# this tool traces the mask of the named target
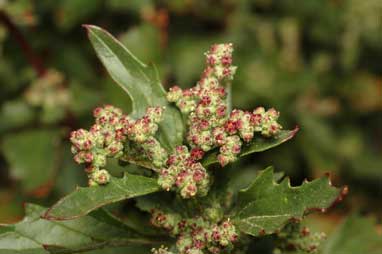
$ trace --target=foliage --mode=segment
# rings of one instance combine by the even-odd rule
[[[100,237],[92,236],[98,232],[90,227],[97,225],[93,222],[82,222],[90,212],[97,210],[93,214],[103,210],[96,209],[115,202],[159,191],[159,186],[168,191],[173,190],[180,194],[177,198],[191,199],[194,204],[200,206],[199,210],[187,215],[187,211],[179,210],[180,202],[188,202],[179,200],[175,206],[155,207],[161,203],[153,201],[153,207],[150,211],[153,225],[169,231],[169,235],[177,238],[176,251],[180,253],[213,253],[234,250],[236,242],[242,241],[238,234],[261,235],[271,234],[281,229],[290,219],[301,219],[308,209],[316,209],[325,210],[339,197],[340,191],[330,186],[327,180],[323,179],[306,184],[299,188],[291,188],[286,180],[275,186],[272,168],[261,172],[247,189],[239,194],[237,202],[238,211],[236,215],[225,214],[223,207],[217,202],[215,207],[211,207],[198,200],[197,196],[210,198],[209,189],[212,184],[208,179],[211,173],[199,162],[206,152],[220,148],[217,157],[222,167],[237,159],[237,155],[241,153],[242,140],[252,147],[264,147],[260,151],[280,144],[294,135],[296,131],[289,132],[286,137],[279,137],[281,125],[276,122],[279,113],[273,109],[265,112],[264,108],[258,108],[252,113],[235,110],[228,112],[230,103],[225,90],[231,86],[223,87],[224,82],[231,81],[236,67],[231,67],[232,59],[232,44],[213,45],[207,55],[207,66],[198,84],[193,89],[182,91],[176,86],[167,93],[167,100],[175,102],[183,118],[188,118],[181,126],[179,136],[184,137],[183,128],[188,127],[186,141],[192,149],[189,154],[187,147],[155,137],[168,133],[168,129],[159,127],[162,121],[174,120],[166,123],[167,126],[177,125],[177,121],[181,122],[181,118],[167,118],[163,115],[168,109],[158,100],[156,93],[150,92],[157,86],[163,89],[158,81],[152,83],[149,75],[139,76],[145,73],[143,65],[110,35],[97,27],[88,26],[89,35],[95,49],[105,66],[118,83],[129,81],[127,85],[121,85],[133,101],[132,112],[127,116],[123,115],[119,109],[108,106],[95,109],[96,124],[92,126],[89,132],[81,129],[71,133],[72,149],[76,162],[88,164],[86,170],[89,177],[89,187],[77,189],[45,212],[37,206],[29,206],[27,216],[24,221],[4,228],[1,238],[5,249],[13,250],[8,241],[20,241],[14,248],[25,253],[31,249],[39,251],[44,249],[51,253],[70,253],[107,247],[123,246],[136,243],[143,245],[157,242],[152,238],[144,240],[134,239],[139,233],[118,232],[116,237],[121,239],[109,239],[100,232]],[[120,179],[110,176],[106,169],[108,157],[124,160],[146,167],[159,174],[158,183],[152,178],[134,175],[126,175]],[[57,224],[65,230],[69,230],[89,236],[81,230],[90,230],[91,240],[76,236],[72,238],[66,233],[55,230],[56,235],[50,235],[50,226]],[[282,140],[273,142],[269,145],[263,145],[264,141],[253,138],[257,131],[266,139]],[[150,104],[136,104],[143,102],[137,94],[146,86],[144,94]],[[209,127],[213,141],[202,137]],[[217,196],[223,198],[229,197],[229,192],[224,191]],[[167,143],[170,156],[162,149]],[[154,252],[168,252],[161,247]],[[252,148],[247,148],[245,154],[252,153]],[[142,114],[142,107],[146,107],[146,113]],[[74,225],[80,229],[72,229],[70,225]],[[26,226],[30,233],[24,234]],[[235,201],[225,208],[230,209]],[[41,240],[39,234],[46,235]],[[114,218],[101,219],[110,221]],[[40,225],[35,230],[34,224]],[[230,143],[233,138],[238,141]],[[165,162],[161,159],[165,155]]]
[[[295,1],[180,1],[133,1],[105,0],[89,1],[78,0],[62,1],[0,1],[0,128],[2,188],[0,194],[0,217],[4,221],[16,221],[22,217],[21,204],[26,200],[48,207],[61,198],[50,210],[37,209],[39,214],[51,219],[71,219],[75,222],[99,212],[100,206],[126,219],[126,224],[138,233],[143,224],[149,233],[146,237],[152,240],[154,235],[180,235],[162,224],[153,223],[157,228],[147,226],[152,210],[184,218],[190,223],[203,223],[206,232],[212,234],[227,218],[231,219],[240,240],[235,242],[235,250],[251,253],[302,252],[319,245],[324,253],[379,252],[378,236],[371,234],[373,224],[365,219],[352,217],[325,241],[320,232],[305,235],[299,219],[312,212],[311,206],[326,208],[344,193],[329,186],[326,177],[291,188],[281,172],[259,171],[271,163],[291,176],[292,185],[300,185],[303,179],[319,177],[326,171],[333,171],[335,184],[350,184],[350,197],[338,208],[343,216],[352,206],[379,215],[381,190],[380,129],[381,94],[380,84],[381,28],[376,21],[380,18],[381,6],[378,0],[363,1],[357,0],[305,2],[296,5]],[[175,83],[184,91],[197,81],[203,65],[202,53],[210,44],[224,41],[232,42],[235,46],[234,61],[238,66],[233,83],[232,105],[247,110],[259,105],[272,106],[282,110],[279,122],[290,127],[299,124],[300,130],[293,141],[272,150],[266,151],[294,137],[298,129],[282,130],[272,139],[256,134],[248,145],[237,130],[242,144],[240,154],[221,153],[230,160],[241,159],[220,169],[219,162],[219,146],[207,151],[200,163],[193,166],[209,176],[197,184],[196,203],[187,186],[177,187],[145,158],[107,156],[107,167],[100,167],[92,173],[86,172],[100,187],[76,187],[85,184],[86,176],[72,160],[67,142],[70,131],[92,124],[90,110],[101,104],[111,104],[135,120],[145,116],[147,107],[158,106],[165,107],[163,119],[157,123],[158,129],[152,136],[169,155],[174,148],[187,142],[187,115],[178,111],[178,103],[167,102],[166,90]],[[88,253],[147,253],[151,247],[159,247],[157,243],[119,247],[112,235],[111,240],[95,237],[96,243],[105,248]],[[17,250],[17,244],[0,251],[6,253],[69,253],[78,248],[69,241],[44,250],[41,245],[51,244],[51,239],[37,239],[36,249]],[[308,190],[311,184],[322,184],[322,199],[315,197],[294,205],[283,203],[281,199],[300,200],[299,190]],[[99,27],[86,25],[91,42],[106,69],[100,67],[80,27],[84,23],[100,24],[116,34],[119,42]],[[284,209],[291,212],[286,216],[270,222],[260,219],[265,214],[275,214]],[[252,183],[272,173],[274,180],[260,188],[254,188]],[[256,201],[260,195],[269,198],[250,203],[249,207],[238,212],[243,196]],[[169,247],[168,251],[176,252],[174,239],[164,239],[161,243]],[[6,242],[21,237],[13,232],[0,236]],[[240,218],[261,225],[252,229],[240,222]],[[189,198],[184,200],[174,194],[161,191],[167,188]],[[202,211],[208,211],[219,218],[215,223]],[[364,230],[363,234],[354,234],[356,225]],[[189,228],[181,233],[187,235],[194,232]],[[139,186],[132,184],[137,179],[143,180]],[[221,246],[217,241],[212,241],[212,247]],[[173,172],[177,177],[183,165]],[[271,200],[281,206],[268,206]],[[46,225],[49,221],[41,219],[37,222]],[[126,239],[118,240],[119,244],[126,245]],[[106,71],[120,87],[113,84]],[[169,201],[167,205],[162,205],[161,199]],[[184,153],[190,157],[193,150]],[[283,189],[283,195],[274,195]],[[251,190],[245,194],[241,189]]]

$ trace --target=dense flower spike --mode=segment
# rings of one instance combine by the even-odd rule
[[[206,54],[207,67],[204,73],[207,75],[212,74],[220,80],[226,79],[231,80],[236,71],[236,67],[231,65],[232,61],[233,45],[230,43],[226,44],[218,44],[212,45],[210,49]]]
[[[134,124],[129,125],[128,130],[128,135],[129,139],[133,141],[141,144],[148,140],[151,137],[157,132],[158,128],[158,123],[162,120],[162,116],[163,108],[159,107],[151,107],[147,108],[146,113],[143,117],[135,121]]]
[[[224,166],[231,162],[235,161],[237,156],[240,152],[242,143],[239,136],[235,135],[226,138],[226,143],[219,148],[220,153],[218,156],[218,160],[221,165]]]
[[[243,142],[250,142],[253,138],[256,132],[266,137],[277,135],[281,128],[277,121],[279,114],[276,110],[271,109],[266,112],[264,108],[260,107],[251,112],[239,110],[227,111],[226,93],[224,85],[226,81],[232,80],[237,67],[232,66],[232,44],[219,44],[212,46],[206,54],[206,62],[207,66],[203,73],[201,78],[195,87],[189,89],[183,90],[177,86],[172,87],[167,94],[167,98],[169,102],[174,102],[183,114],[187,116],[189,129],[187,135],[187,140],[191,148],[204,152],[219,147],[220,154],[218,158],[221,165],[224,166],[229,163],[235,161],[241,149]]]
[[[193,150],[193,157],[186,146],[178,146],[174,154],[170,155],[167,161],[168,167],[162,169],[159,174],[158,182],[164,189],[169,190],[173,188],[177,189],[183,198],[188,198],[192,197],[196,195],[200,196],[204,196],[208,193],[210,182],[209,175],[204,167],[200,163],[195,161],[195,158],[200,158],[200,151]]]
[[[277,123],[277,121],[279,117],[279,112],[272,108],[267,111],[262,107],[257,107],[253,112],[253,122],[256,131],[261,132],[261,134],[267,137],[270,137],[275,135],[282,129],[281,125]]]
[[[161,145],[158,140],[157,140],[153,137],[151,137],[141,144],[142,149],[145,156],[149,161],[151,161],[154,167],[153,169],[155,170],[160,168],[164,166],[166,163],[168,156],[167,152],[166,151]]]
[[[148,108],[145,115],[141,119],[134,120],[128,116],[123,114],[121,109],[108,105],[95,109],[93,113],[95,120],[95,124],[91,127],[89,131],[81,129],[71,132],[72,151],[75,155],[74,158],[77,163],[85,163],[87,166],[86,171],[89,177],[89,185],[94,185],[105,184],[109,182],[110,176],[107,170],[103,169],[107,163],[107,158],[120,158],[124,153],[125,146],[127,142],[131,142],[135,144],[136,152],[145,155],[145,158],[152,162],[154,166],[159,168],[163,166],[167,159],[167,152],[163,149],[158,141],[153,137],[158,129],[158,124],[161,120],[162,116],[163,108],[159,107],[152,107]]]
[[[154,209],[151,211],[152,215],[151,222],[154,226],[162,228],[169,232],[173,236],[177,237],[176,245],[180,254],[198,253],[202,254],[207,252],[212,254],[219,253],[223,250],[230,251],[233,247],[233,243],[237,241],[238,235],[234,226],[229,219],[221,220],[217,222],[212,222],[209,218],[205,218],[200,216],[191,218],[184,219],[179,215],[175,213],[166,213],[158,209]]]

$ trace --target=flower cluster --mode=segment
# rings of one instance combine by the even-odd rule
[[[50,69],[41,77],[37,79],[29,86],[24,95],[26,102],[32,106],[41,108],[41,121],[50,123],[57,121],[63,118],[69,105],[70,101],[70,93],[69,89],[65,85],[65,79],[63,75],[59,72],[53,69]]]
[[[198,149],[206,152],[214,148],[219,147],[219,162],[223,166],[236,160],[237,156],[240,152],[243,142],[249,142],[253,139],[255,132],[267,137],[275,136],[282,128],[277,122],[279,114],[274,108],[267,111],[264,108],[260,107],[251,112],[245,112],[241,110],[234,110],[228,115],[225,89],[221,84],[232,79],[237,68],[232,65],[232,44],[221,44],[217,45],[213,45],[206,55],[207,66],[200,80],[195,87],[183,90],[176,86],[172,87],[167,94],[167,98],[169,102],[174,102],[183,114],[187,116],[189,129],[187,135],[187,140],[190,146],[194,149]]]
[[[245,111],[234,109],[227,120],[224,125],[224,129],[220,128],[216,131],[213,132],[215,141],[216,139],[220,147],[220,153],[218,156],[219,163],[223,166],[231,162],[235,161],[237,156],[240,152],[242,144],[241,138],[245,142],[250,142],[253,138],[256,132],[257,132],[266,137],[271,137],[279,133],[282,127],[277,121],[279,116],[279,112],[272,108],[267,111],[262,107],[258,107],[252,112]]]
[[[278,239],[277,242],[277,247],[274,252],[274,254],[279,254],[283,253],[283,250],[295,250],[300,251],[304,253],[315,253],[319,252],[319,248],[322,242],[326,238],[326,234],[321,232],[310,232],[309,228],[300,226],[301,224],[292,223],[286,225],[281,232],[277,234]]]
[[[164,213],[163,211],[156,209],[151,210],[152,215],[151,222],[154,226],[162,228],[168,231],[173,236],[177,236],[177,241],[176,245],[180,254],[203,254],[205,250],[213,254],[219,253],[223,250],[231,250],[233,247],[233,243],[237,240],[238,236],[236,232],[235,226],[231,223],[229,219],[223,220],[217,223],[214,223],[209,220],[202,217],[202,216],[184,219],[179,215],[175,213]]]
[[[167,161],[167,167],[162,169],[159,173],[158,183],[165,189],[169,191],[171,188],[175,187],[179,190],[180,194],[183,198],[188,198],[192,197],[196,195],[203,196],[207,194],[209,187],[210,182],[208,173],[201,163],[197,162],[196,160],[201,158],[202,154],[202,151],[194,150],[189,153],[187,146],[177,146],[174,154],[170,155]]]
[[[154,248],[151,250],[153,254],[173,254],[173,252],[169,251],[168,252],[168,248],[163,246],[159,247],[161,248],[156,249]]]
[[[95,118],[95,123],[89,130],[80,129],[71,133],[72,151],[75,155],[74,158],[77,163],[86,163],[86,171],[89,175],[89,186],[108,183],[110,179],[109,173],[104,169],[108,157],[118,158],[123,155],[126,142],[131,142],[141,154],[145,155],[153,164],[159,167],[163,165],[167,158],[167,154],[156,139],[153,137],[158,128],[158,123],[160,122],[163,109],[160,107],[148,108],[145,115],[138,120],[134,120],[128,116],[123,114],[121,109],[108,105],[94,109],[93,114]]]

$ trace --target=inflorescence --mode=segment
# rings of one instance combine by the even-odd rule
[[[236,160],[241,150],[243,144],[248,143],[253,139],[256,133],[266,137],[271,137],[278,134],[281,129],[281,125],[277,123],[279,112],[272,108],[266,111],[263,107],[258,107],[252,112],[235,109],[229,112],[225,85],[231,82],[236,71],[236,67],[232,65],[232,44],[220,44],[212,46],[206,54],[206,67],[201,78],[195,87],[183,90],[175,85],[167,94],[168,101],[175,104],[187,120],[186,145],[177,146],[174,151],[166,151],[155,137],[157,130],[162,118],[164,107],[149,107],[143,117],[135,119],[123,114],[121,109],[108,105],[94,110],[95,123],[89,131],[81,129],[71,133],[72,150],[76,162],[86,164],[86,171],[89,177],[89,185],[101,185],[110,182],[110,176],[106,168],[107,158],[117,158],[135,163],[139,161],[148,162],[151,169],[158,173],[158,182],[166,191],[175,190],[184,198],[190,198],[196,196],[205,196],[208,192],[211,183],[209,173],[200,162],[205,153],[213,149],[219,149],[218,160],[222,167]]]
[[[180,254],[203,254],[206,249],[209,253],[216,254],[221,253],[222,250],[232,250],[234,244],[238,238],[235,227],[230,221],[229,219],[223,219],[218,222],[213,222],[208,218],[201,216],[185,219],[180,215],[176,213],[166,213],[158,209],[154,209],[150,212],[152,213],[151,222],[154,226],[165,229],[171,235],[177,237],[176,246]],[[169,253],[166,248],[161,248],[152,252],[156,253]]]
[[[85,164],[90,186],[104,185],[110,181],[111,177],[107,170],[107,158],[115,158],[150,168],[158,174],[158,184],[166,191],[177,191],[182,198],[188,198],[207,195],[212,181],[208,171],[202,164],[202,160],[205,154],[214,149],[219,151],[217,158],[222,167],[236,160],[241,151],[243,144],[251,142],[256,134],[266,137],[271,137],[277,135],[282,127],[277,121],[280,113],[273,109],[266,110],[262,107],[258,107],[252,112],[235,109],[231,111],[228,104],[226,87],[231,81],[236,71],[236,67],[232,65],[232,44],[213,45],[206,55],[207,66],[195,87],[183,90],[177,86],[172,87],[167,94],[167,100],[177,106],[186,120],[187,129],[185,144],[177,146],[173,151],[167,151],[155,137],[163,117],[164,107],[149,107],[141,118],[136,119],[124,114],[121,109],[108,105],[94,109],[95,124],[88,130],[80,129],[71,133],[72,150],[76,162]],[[153,208],[151,221],[153,225],[167,230],[172,236],[177,237],[176,246],[180,254],[201,254],[206,252],[214,254],[230,251],[238,237],[234,226],[229,219],[223,218],[222,214],[205,209],[207,214],[190,218],[184,218],[178,213],[167,213]],[[152,250],[156,254],[172,254],[166,247]]]
[[[134,120],[128,116],[123,114],[121,109],[108,105],[101,108],[96,108],[93,113],[95,120],[95,124],[88,130],[80,129],[71,133],[72,151],[75,155],[74,158],[77,163],[86,163],[86,172],[88,173],[90,186],[109,183],[110,175],[105,168],[107,163],[107,158],[120,158],[124,153],[126,142],[131,143],[140,154],[150,160],[155,165],[159,167],[165,164],[167,157],[167,153],[159,144],[154,135],[158,129],[158,124],[161,120],[163,108],[159,107],[151,107],[146,110],[146,114],[138,120]]]
[[[195,154],[190,154],[186,146],[177,146],[174,154],[170,155],[167,161],[168,167],[161,170],[159,174],[158,182],[164,189],[168,191],[174,186],[176,186],[180,192],[180,195],[185,198],[189,198],[194,196],[197,194],[201,196],[205,196],[208,192],[209,186],[210,185],[209,176],[206,170],[201,163],[196,161],[201,157],[195,157]]]
[[[231,81],[236,71],[236,67],[232,66],[232,44],[220,44],[211,46],[210,51],[206,53],[206,60],[207,66],[200,80],[195,87],[183,90],[177,86],[172,87],[168,93],[167,98],[170,102],[174,102],[183,114],[187,117],[189,129],[187,135],[187,140],[192,149],[199,149],[203,153],[218,147],[220,152],[218,159],[221,165],[224,166],[236,160],[237,156],[240,152],[243,141],[248,143],[253,139],[255,131],[266,137],[274,136],[281,130],[281,126],[277,122],[279,114],[276,110],[271,109],[266,112],[264,108],[260,107],[251,112],[234,109],[232,112],[227,112],[228,108],[226,97],[227,97],[226,89],[223,85]]]

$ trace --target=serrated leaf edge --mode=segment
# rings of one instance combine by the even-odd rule
[[[304,210],[304,216],[311,211],[317,211],[323,213],[332,208],[337,204],[343,200],[348,193],[349,189],[347,185],[346,185],[341,188],[338,195],[327,208],[318,208],[312,207]],[[292,221],[299,222],[304,218],[302,216],[301,218],[294,216],[292,216],[279,227],[274,233],[279,232],[288,223]],[[300,187],[304,184],[308,184],[314,181],[323,178],[318,178],[311,181],[304,179],[303,183],[299,186],[291,186],[289,177],[285,177],[283,181],[287,181],[288,187],[292,189],[296,189]],[[336,187],[332,183],[331,177],[331,173],[325,173],[324,176],[327,180],[330,187]],[[274,166],[270,166],[260,172],[260,173],[256,178],[270,170],[274,171]],[[258,217],[269,218],[274,217],[291,216],[288,214],[283,215],[255,216]],[[250,185],[245,188],[240,190],[239,192],[245,192],[249,190],[253,186],[254,182],[253,181]],[[266,234],[266,231],[264,229],[260,229],[258,235],[261,236]],[[275,186],[280,184],[272,180],[272,184]],[[245,207],[240,210],[243,210],[247,207],[253,203],[249,202]],[[259,226],[255,227],[263,228]]]

